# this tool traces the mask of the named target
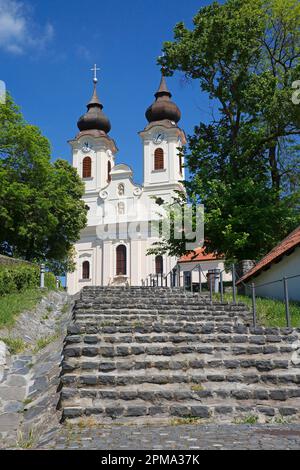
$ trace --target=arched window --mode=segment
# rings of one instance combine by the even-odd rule
[[[162,274],[163,272],[163,257],[161,255],[157,255],[159,256],[156,256],[155,261],[155,266],[156,274]]]
[[[90,279],[90,265],[89,261],[84,261],[82,264],[82,279]]]
[[[126,275],[126,246],[124,245],[119,245],[116,250],[116,274],[119,275]]]
[[[157,148],[154,153],[154,169],[156,170],[160,170],[164,169],[164,152],[162,148]]]
[[[111,180],[111,163],[112,162],[108,161],[107,166],[107,182],[110,182]]]
[[[82,170],[82,177],[85,178],[90,178],[91,176],[91,165],[92,167],[91,157],[88,156],[83,159]]]

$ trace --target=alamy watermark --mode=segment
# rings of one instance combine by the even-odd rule
[[[0,80],[0,104],[5,104],[6,100],[6,86],[4,81]]]
[[[200,204],[196,205],[173,203],[170,208],[166,209],[162,206],[158,206],[154,201],[146,199],[146,200],[133,203],[131,198],[122,198],[118,203],[107,201],[103,203],[101,213],[96,214],[97,222],[97,228],[96,230],[97,238],[101,240],[120,240],[129,239],[133,240],[150,239],[156,240],[161,238],[165,241],[178,240],[184,240],[185,246],[188,251],[203,246],[204,238],[204,206]]]
[[[298,105],[300,104],[300,80],[299,80],[292,82],[292,88],[295,89],[295,90],[292,95],[292,100],[293,104]]]

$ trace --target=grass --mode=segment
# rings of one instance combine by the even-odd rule
[[[236,418],[238,419],[234,420],[234,424],[247,424],[252,425],[257,424],[258,420],[259,419],[257,415],[248,415],[242,418]]]
[[[199,384],[196,384],[191,386],[191,390],[196,392],[198,391],[202,391],[204,390],[203,385]]]
[[[67,302],[62,306],[61,311],[62,314],[68,313],[66,312],[69,310],[70,306],[69,302]]]
[[[34,445],[36,441],[36,436],[33,430],[31,428],[25,436],[22,431],[19,431],[18,433],[17,442],[17,446],[22,449],[31,449]]]
[[[256,301],[257,318],[258,324],[265,326],[284,327],[286,326],[285,305],[282,301],[273,299],[261,298],[257,298]],[[290,311],[291,323],[293,327],[300,327],[300,303],[291,301],[289,307],[290,305]],[[252,300],[249,296],[243,295],[237,295],[237,301],[245,303],[249,308],[252,313]],[[224,301],[232,302],[232,294],[224,294]],[[220,294],[214,294],[213,297],[214,300],[220,300]]]
[[[27,398],[25,399],[24,399],[22,403],[23,403],[24,407],[25,406],[29,405],[32,401],[32,398]]]
[[[38,303],[42,298],[44,294],[38,287],[34,289],[30,289],[19,292],[14,293],[0,297],[0,329],[5,327],[9,328],[13,326],[18,315],[25,311],[30,311],[34,309]]]
[[[32,351],[33,351],[34,354],[38,353],[39,351],[43,349],[51,343],[55,341],[55,340],[59,338],[59,332],[55,333],[55,334],[44,337],[38,339]]]
[[[18,354],[24,351],[28,345],[28,344],[24,342],[22,338],[1,337],[0,337],[0,340],[4,342],[7,346],[9,350],[10,353],[14,355],[14,354]]]

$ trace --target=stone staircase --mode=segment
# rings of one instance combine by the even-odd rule
[[[300,417],[300,362],[298,354],[300,350],[300,329],[251,327],[251,318],[245,305],[216,302],[211,303],[207,297],[185,292],[179,289],[136,287],[96,287],[84,288],[74,307],[73,321],[69,326],[63,353],[59,408],[63,410],[62,419],[78,420],[89,415],[101,423],[118,422],[150,422],[180,418],[201,418],[216,422],[231,422],[255,417],[261,422],[287,419],[297,421]]]

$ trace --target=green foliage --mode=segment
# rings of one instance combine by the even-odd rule
[[[32,449],[38,439],[38,437],[36,433],[33,429],[28,429],[25,434],[21,431],[18,431],[16,444],[18,448],[25,449]]]
[[[194,129],[194,135],[188,137],[189,148],[185,151],[186,162],[191,174],[191,179],[186,185],[188,196],[204,204],[205,208],[206,251],[223,254],[229,259],[259,258],[271,248],[300,222],[299,210],[300,204],[300,166],[299,147],[300,107],[292,103],[292,83],[300,78],[300,3],[296,0],[228,0],[223,4],[215,2],[199,11],[194,18],[194,26],[191,31],[181,23],[177,24],[174,31],[174,41],[164,43],[164,56],[158,60],[167,75],[177,71],[183,72],[187,79],[198,80],[202,90],[208,94],[211,101],[212,115],[208,122],[202,122]],[[174,239],[161,246],[161,251],[182,254],[182,245]]]
[[[0,337],[0,340],[4,342],[7,346],[9,350],[9,351],[12,355],[21,353],[25,350],[27,345],[26,344],[23,340],[22,338],[2,337]]]
[[[45,275],[45,288],[49,289],[50,290],[55,290],[56,288],[56,279],[55,275],[51,272],[46,272]]]
[[[40,270],[39,266],[31,264],[27,264],[15,264],[0,266],[0,297],[7,294],[20,291],[27,289],[31,289],[40,285]],[[56,290],[56,278],[54,274],[50,272],[45,272],[45,288],[52,290]]]
[[[242,425],[246,424],[250,425],[254,425],[258,423],[259,419],[260,418],[256,415],[250,415],[252,414],[245,416],[241,418],[238,418],[234,420],[234,424],[238,424]]]
[[[30,289],[39,286],[39,269],[37,266],[26,264],[22,265],[15,265],[0,267],[0,296],[11,293],[20,291],[26,289]]]
[[[284,302],[276,299],[263,298],[257,297],[256,301],[257,319],[259,324],[266,327],[286,327],[286,319],[285,306]],[[300,328],[300,303],[298,302],[290,301],[289,305],[290,309],[291,325],[296,328]],[[237,295],[237,301],[246,304],[251,312],[252,308],[252,300],[250,296],[242,295]],[[224,296],[224,301],[232,302],[232,294],[226,293]],[[220,300],[220,294],[213,294],[213,300]]]
[[[39,288],[32,288],[2,296],[0,296],[0,328],[5,327],[11,327],[14,323],[17,316],[21,313],[25,311],[29,311],[33,310],[41,299],[44,294]]]
[[[86,208],[81,198],[83,194],[84,186],[75,169],[64,160],[57,160],[52,164],[50,156],[50,144],[37,127],[27,124],[9,95],[6,104],[0,104],[0,251],[31,261],[64,263],[69,256],[70,250],[79,237],[80,231],[86,224]]]
[[[53,342],[57,340],[59,337],[59,333],[55,333],[55,334],[49,336],[43,337],[38,339],[34,348],[33,349],[33,353],[35,354],[37,353]]]

